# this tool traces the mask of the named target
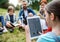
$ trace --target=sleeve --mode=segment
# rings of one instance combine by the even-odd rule
[[[7,14],[5,20],[6,22],[10,20],[8,20],[8,15]]]
[[[19,13],[18,20],[21,20],[22,18],[23,11],[22,9]]]
[[[8,21],[10,22],[9,17],[8,19],[8,15],[6,15],[5,20],[5,26]]]
[[[32,9],[29,9],[32,14],[33,12],[33,15],[37,15],[36,14]]]

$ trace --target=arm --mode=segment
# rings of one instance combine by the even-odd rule
[[[18,20],[20,19],[21,21],[22,17],[23,11],[22,9],[19,13]]]
[[[13,27],[10,25],[10,21],[8,15],[6,15],[5,21],[5,25],[9,27]]]
[[[22,18],[23,11],[22,9],[19,13],[18,19],[18,23],[21,24],[21,21],[23,17]]]
[[[30,35],[29,27],[26,25],[25,28],[26,38],[26,42],[31,42]]]
[[[9,15],[6,15],[5,22],[9,22],[8,21],[10,22],[8,16]]]

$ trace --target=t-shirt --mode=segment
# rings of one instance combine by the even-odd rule
[[[24,10],[25,17],[29,16],[28,15],[28,11],[26,10]]]
[[[14,15],[9,15],[10,17],[10,22],[13,23],[14,23],[13,16]]]
[[[42,35],[38,38],[37,42],[55,42],[54,36],[53,38],[52,35],[48,33],[47,33],[43,35]],[[57,37],[60,39],[60,36]]]

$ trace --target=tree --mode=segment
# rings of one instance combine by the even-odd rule
[[[53,0],[47,0],[49,2]]]
[[[27,0],[30,5],[30,7],[34,9],[39,10],[40,3],[39,5],[39,3],[43,0]],[[47,0],[47,2],[53,1],[51,0]]]
[[[36,1],[34,2],[29,6],[33,9],[38,10],[39,10],[39,3],[40,2]]]
[[[7,8],[9,5],[8,0],[0,0],[0,8]]]

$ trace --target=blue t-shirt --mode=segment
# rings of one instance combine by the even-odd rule
[[[47,33],[43,35],[42,35],[38,38],[37,42],[55,42],[54,36],[53,38],[52,35],[48,33]],[[60,39],[60,36],[57,37]]]

